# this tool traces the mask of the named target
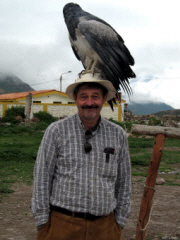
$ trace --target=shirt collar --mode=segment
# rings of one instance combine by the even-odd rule
[[[75,117],[77,120],[78,124],[83,131],[84,133],[86,130],[83,123],[82,122],[80,118],[78,112],[75,116]],[[102,123],[102,118],[101,115],[98,121],[97,125],[94,130],[93,128],[92,130],[92,134],[95,135],[98,131]]]
[[[76,115],[75,113],[75,117],[77,121],[77,122],[81,129],[85,132],[86,130],[80,118],[78,112]]]

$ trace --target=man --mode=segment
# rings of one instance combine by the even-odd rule
[[[51,124],[46,131],[40,146],[38,153],[34,171],[34,187],[32,201],[32,211],[36,220],[36,224],[38,229],[37,240],[121,240],[121,231],[130,213],[130,206],[131,184],[130,161],[127,143],[126,135],[124,131],[121,127],[102,118],[100,114],[103,104],[114,96],[116,91],[111,83],[106,80],[102,80],[99,74],[92,75],[88,73],[83,75],[74,83],[67,88],[66,93],[75,100],[79,113]]]

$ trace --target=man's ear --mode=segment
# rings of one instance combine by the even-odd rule
[[[108,93],[104,96],[103,101],[103,105],[105,103],[107,99]]]
[[[76,98],[76,96],[73,92],[73,98],[76,103],[77,96]]]

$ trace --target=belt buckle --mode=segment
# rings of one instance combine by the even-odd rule
[[[90,215],[88,212],[84,214],[84,220],[86,220]]]

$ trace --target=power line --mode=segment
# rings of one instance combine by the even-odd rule
[[[180,77],[165,77],[159,78],[161,77],[156,77],[149,80],[151,80],[155,79],[153,80],[158,79],[177,79],[175,78],[179,79]],[[59,79],[54,79],[56,80],[52,80],[44,82],[33,84],[30,85],[33,86],[47,83],[55,81],[59,81]]]
[[[54,81],[59,81],[59,79],[55,79],[57,80],[52,80],[44,82],[33,84],[30,85],[33,86],[47,83]]]

